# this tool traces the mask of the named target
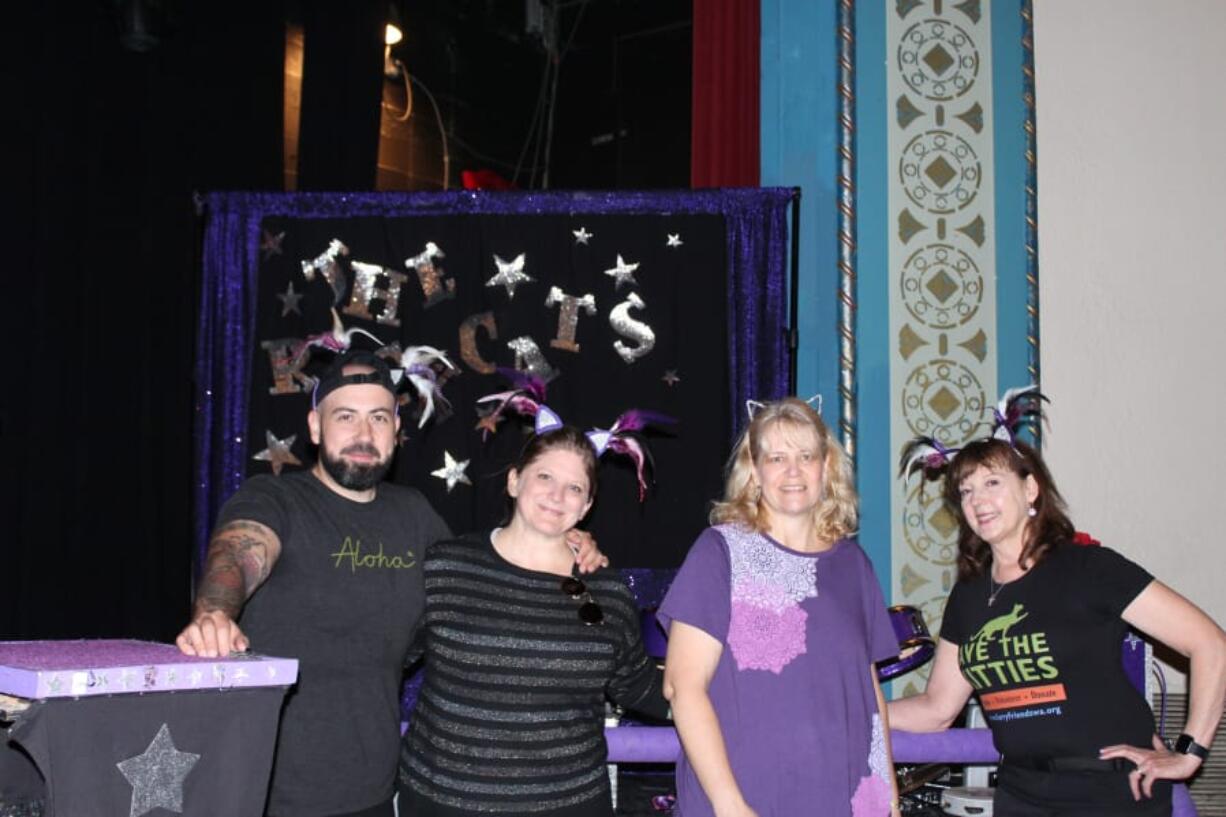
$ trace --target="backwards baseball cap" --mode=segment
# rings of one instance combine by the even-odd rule
[[[312,409],[316,408],[331,392],[348,385],[363,384],[374,384],[384,387],[395,397],[396,387],[388,363],[372,352],[352,350],[340,354],[317,381],[312,397]],[[371,371],[345,374],[346,367],[361,367]]]

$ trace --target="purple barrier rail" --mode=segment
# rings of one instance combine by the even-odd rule
[[[951,729],[943,732],[923,734],[893,731],[891,737],[895,760],[902,763],[936,762],[984,764],[994,764],[1000,757],[993,745],[989,729]],[[671,727],[626,726],[605,729],[609,751],[609,763],[666,763],[675,761],[681,748],[675,730]]]
[[[988,729],[950,729],[942,732],[921,734],[898,731],[891,731],[891,740],[895,761],[901,763],[995,764],[999,759]],[[675,730],[671,727],[625,726],[605,729],[609,763],[669,763],[675,761],[681,749]],[[1197,811],[1185,785],[1177,783],[1174,787],[1172,817],[1197,817]]]

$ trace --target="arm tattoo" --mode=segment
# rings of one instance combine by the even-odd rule
[[[222,611],[233,619],[237,619],[243,605],[252,592],[266,579],[271,569],[268,551],[269,529],[261,524],[244,520],[236,520],[220,528],[210,541],[205,568],[198,590],[195,604],[196,612]]]

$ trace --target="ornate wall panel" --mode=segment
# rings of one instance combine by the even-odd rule
[[[991,3],[970,0],[961,2],[889,0],[886,5],[887,183],[890,360],[890,449],[897,453],[915,435],[932,435],[952,447],[980,433],[984,412],[998,394],[996,344],[997,330],[995,173],[992,65]],[[921,609],[934,633],[956,574],[956,521],[935,487],[915,477],[905,483],[895,479],[891,493],[892,599]]]

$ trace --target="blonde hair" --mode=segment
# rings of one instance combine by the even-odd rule
[[[807,403],[793,396],[779,401],[767,403],[758,410],[734,447],[726,468],[727,474],[723,499],[714,503],[710,516],[710,524],[738,523],[760,532],[766,531],[770,525],[769,513],[760,501],[761,493],[754,477],[754,466],[762,455],[763,438],[768,430],[778,425],[794,430],[812,429],[818,441],[818,452],[823,462],[823,485],[822,498],[813,510],[814,524],[819,540],[833,542],[854,532],[858,524],[858,503],[850,460],[821,418]]]

